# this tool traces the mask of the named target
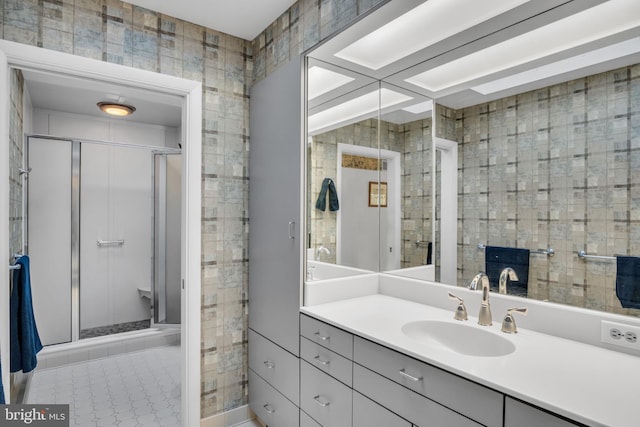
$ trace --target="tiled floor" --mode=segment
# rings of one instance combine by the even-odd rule
[[[70,404],[70,426],[85,427],[143,427],[160,426],[175,427],[180,425],[181,413],[180,370],[180,346],[166,346],[157,348],[38,371],[33,375],[25,402],[30,403]]]

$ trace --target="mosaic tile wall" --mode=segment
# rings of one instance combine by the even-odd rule
[[[248,203],[248,142],[249,87],[252,81],[252,59],[250,42],[116,0],[5,0],[0,4],[2,37],[8,40],[198,81],[203,83],[203,160],[202,181],[203,221],[202,250],[202,389],[201,416],[206,417],[247,403],[247,369]],[[20,206],[19,185],[15,172],[22,163],[20,152],[21,142],[12,142],[12,212]],[[12,213],[12,247],[18,247],[22,219]],[[12,123],[17,115],[19,99],[14,98],[15,110],[12,114]],[[14,138],[22,131],[15,128]]]
[[[450,134],[454,127],[459,143],[458,283],[466,285],[478,271],[484,270],[484,253],[476,248],[478,243],[534,249],[553,248],[556,256],[532,255],[529,279],[529,297],[621,314],[640,315],[640,310],[623,309],[615,294],[615,261],[580,260],[575,253],[581,250],[593,255],[640,255],[640,65],[635,65],[455,111],[443,108],[437,111],[438,119],[446,125],[442,134]]]
[[[311,48],[332,34],[345,27],[354,20],[378,6],[391,0],[299,0],[261,33],[253,42],[254,76],[255,81],[261,80],[280,66],[289,62],[290,58]]]
[[[431,175],[429,171],[431,163],[431,120],[427,119],[402,125],[397,125],[387,122],[381,122],[381,148],[402,153],[401,175],[403,192],[402,203],[402,243],[401,268],[422,265],[426,259],[426,249],[416,247],[415,240],[431,240]],[[377,120],[371,119],[312,137],[313,141],[310,151],[311,172],[309,194],[313,195],[309,211],[311,236],[311,247],[316,248],[321,244],[330,249],[331,254],[326,261],[335,262],[336,244],[336,212],[322,211],[312,208],[324,178],[328,177],[336,180],[337,170],[337,144],[342,143],[377,148]]]

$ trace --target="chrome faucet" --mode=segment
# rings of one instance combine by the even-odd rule
[[[481,287],[482,293],[482,299],[479,312],[478,319],[478,324],[484,326],[488,326],[492,325],[492,317],[490,309],[489,297],[490,287],[489,280],[488,276],[484,273],[478,273],[473,279],[468,289],[474,290],[478,289],[479,283]]]
[[[331,255],[331,253],[329,249],[320,244],[320,245],[316,250],[316,261],[319,261],[320,259],[321,254],[324,253],[328,256],[329,255]]]
[[[507,295],[507,285],[508,281],[517,281],[519,280],[516,272],[510,267],[506,267],[508,268],[503,269],[500,275],[499,280],[499,293]]]

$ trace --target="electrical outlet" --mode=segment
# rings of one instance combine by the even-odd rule
[[[640,326],[635,326],[602,320],[601,323],[601,342],[613,345],[634,349],[640,351],[640,342],[638,342],[638,338],[640,335]]]

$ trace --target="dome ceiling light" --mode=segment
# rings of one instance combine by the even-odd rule
[[[115,102],[98,102],[97,105],[99,109],[107,114],[114,116],[122,117],[130,115],[137,110],[132,106]]]

